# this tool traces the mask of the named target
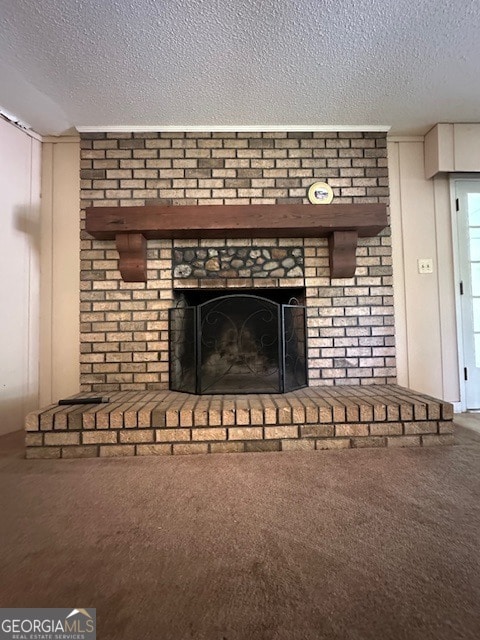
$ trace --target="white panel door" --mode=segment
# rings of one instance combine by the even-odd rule
[[[459,259],[460,279],[461,320],[462,326],[465,387],[465,393],[466,409],[480,409],[480,180],[455,181],[455,188],[457,203],[458,254]]]

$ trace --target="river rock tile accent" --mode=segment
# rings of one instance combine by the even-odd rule
[[[176,247],[173,251],[173,272],[174,278],[217,278],[221,277],[230,278],[298,278],[304,276],[304,256],[303,247],[246,247],[227,246],[206,249],[199,247]]]

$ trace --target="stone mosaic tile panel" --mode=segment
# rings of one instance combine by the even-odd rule
[[[217,278],[221,277],[226,278],[297,278],[305,276],[303,266],[304,262],[303,247],[264,247],[227,246],[214,248],[194,247],[176,247],[173,252],[173,278]]]

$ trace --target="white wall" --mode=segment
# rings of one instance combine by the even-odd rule
[[[424,159],[424,142],[422,138],[394,138],[389,140],[389,173],[391,193],[391,211],[398,378],[400,384],[451,402],[460,402],[453,268],[453,259],[449,186],[447,174],[440,174],[429,180],[425,178]],[[433,274],[418,274],[418,258],[433,258]]]
[[[40,404],[46,405],[79,392],[79,301],[80,271],[79,256],[80,242],[79,237],[80,199],[80,163],[79,140],[75,137],[44,138],[42,157],[42,207],[41,244],[41,295]]]
[[[0,268],[0,298],[2,305],[0,320],[0,434],[23,428],[24,415],[38,406],[39,392],[39,271],[41,142],[6,121],[0,118],[0,211],[1,233]]]

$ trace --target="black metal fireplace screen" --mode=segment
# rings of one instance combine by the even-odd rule
[[[289,304],[280,304],[269,299],[253,295],[234,294],[215,298],[194,306],[182,306],[169,310],[170,354],[170,389],[197,394],[260,393],[282,393],[307,386],[306,347],[306,308],[292,299]]]

